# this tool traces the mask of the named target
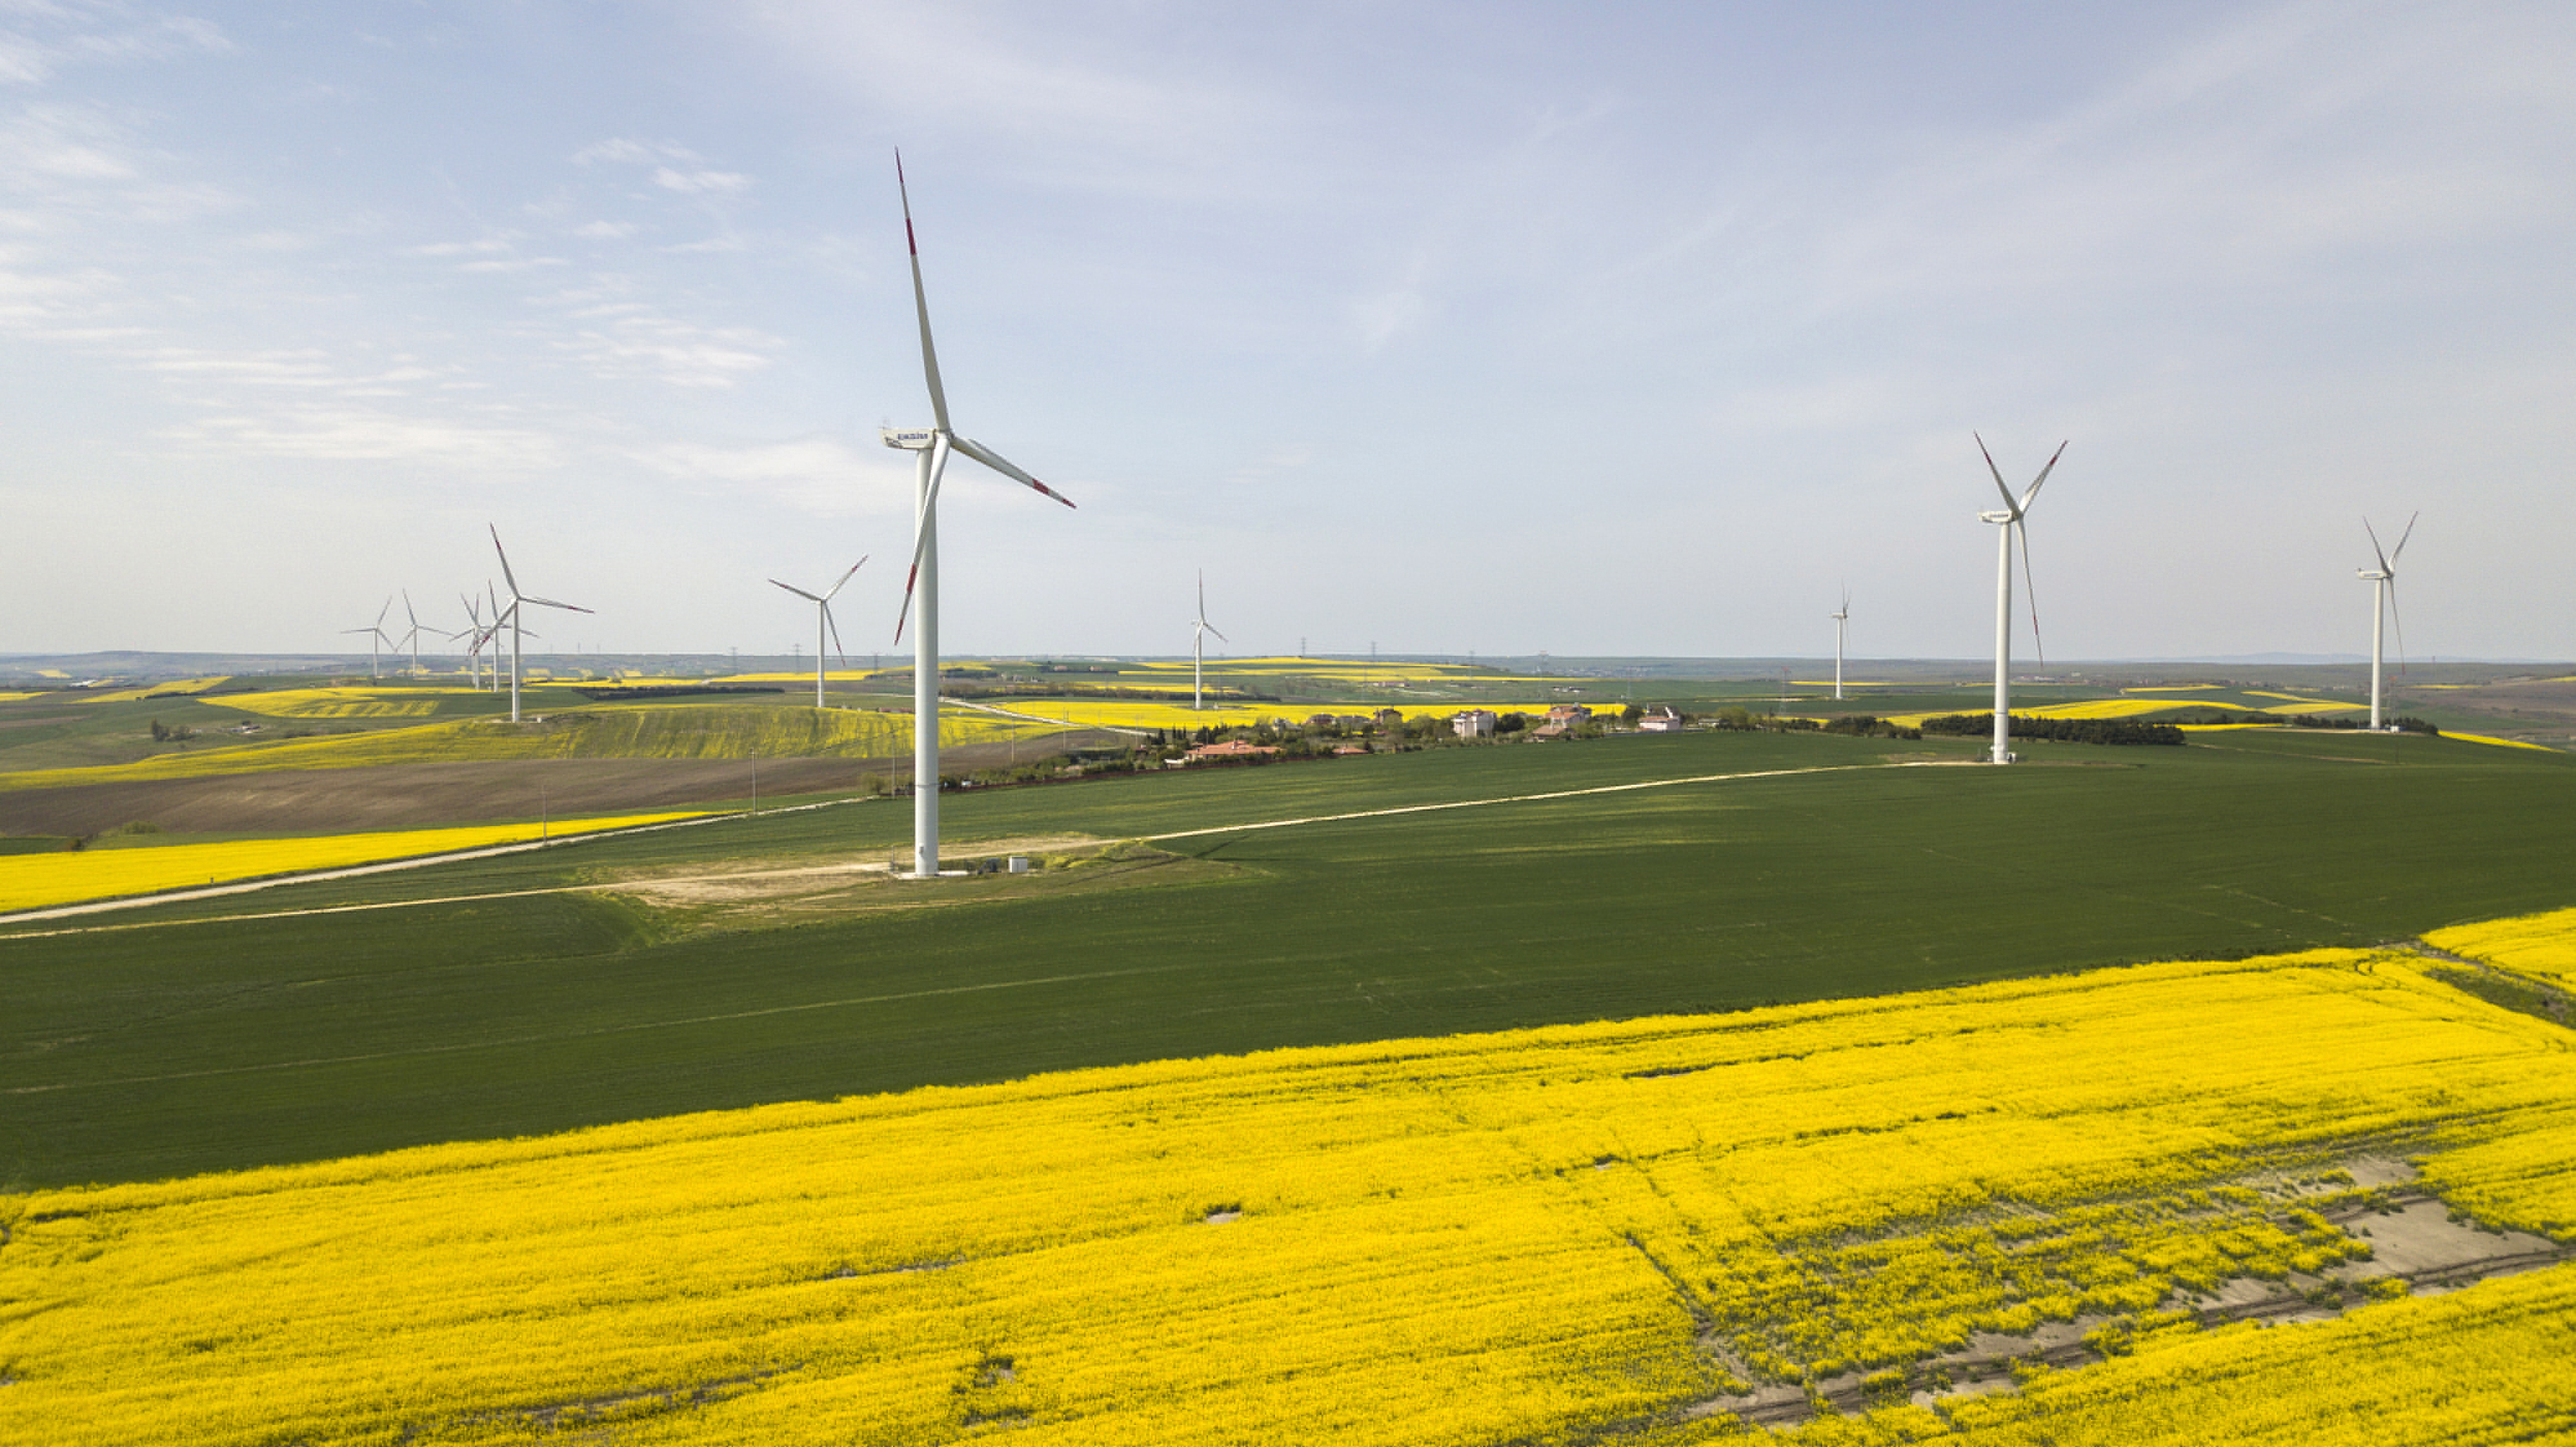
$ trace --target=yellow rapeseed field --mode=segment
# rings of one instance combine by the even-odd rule
[[[2447,951],[2576,988],[2576,908],[2547,914],[2504,919],[2434,931],[2425,936],[2426,943]]]
[[[13,911],[447,852],[698,816],[680,812],[514,824],[0,856],[0,911]]]
[[[2564,1029],[2467,998],[2395,952],[2337,950],[2227,963],[2169,963],[1878,999],[1128,1066],[828,1103],[799,1103],[198,1178],[0,1197],[0,1441],[499,1443],[597,1429],[618,1443],[1631,1443],[1670,1447],[1734,1432],[1723,1406],[1755,1376],[1813,1383],[2094,1311],[2118,1314],[2132,1345],[2106,1362],[2035,1375],[2022,1392],[1818,1419],[1795,1435],[1807,1442],[2095,1443],[2526,1440],[2576,1429],[2576,1264],[2368,1306],[2312,1326],[2202,1330],[2155,1310],[2180,1294],[2352,1260],[2368,1245],[2264,1189],[2374,1157],[2410,1156],[2449,1203],[2491,1225],[2576,1235],[2576,1089]]]
[[[909,714],[786,706],[676,706],[638,703],[591,706],[518,726],[489,718],[241,746],[189,749],[128,763],[0,773],[0,789],[35,789],[132,780],[204,777],[277,770],[318,770],[439,762],[568,757],[660,758],[897,757],[910,753],[912,736]],[[1046,737],[1052,727],[983,715],[943,715],[942,747]]]
[[[426,717],[436,713],[441,699],[434,696],[424,697],[421,690],[324,687],[260,692],[227,696],[221,701],[227,707],[274,717],[311,718]],[[441,691],[462,695],[462,690]]]
[[[225,682],[229,675],[168,681],[103,692],[75,694],[71,696],[75,701],[89,703],[105,703],[135,701],[150,697],[176,695],[193,695]],[[1,698],[34,695],[0,695]]]
[[[1498,714],[1519,712],[1534,718],[1544,718],[1548,704],[1477,703],[1472,705],[1451,701],[1432,704],[1394,700],[1376,700],[1330,704],[1239,703],[1210,701],[1205,708],[1193,710],[1187,703],[1096,699],[1005,699],[995,704],[1016,713],[1088,726],[1139,729],[1182,729],[1254,726],[1283,717],[1300,724],[1317,713],[1370,718],[1383,708],[1395,708],[1407,718],[1445,720],[1465,707],[1483,708]],[[1609,704],[1601,711],[1615,715],[1618,706]]]

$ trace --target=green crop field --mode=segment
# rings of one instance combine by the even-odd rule
[[[952,841],[1084,834],[1110,840],[1268,820],[1770,769],[1833,770],[1168,839],[1154,859],[1030,879],[852,885],[849,906],[812,917],[706,919],[615,894],[534,894],[271,919],[176,923],[0,941],[11,1004],[0,1041],[0,1173],[20,1184],[143,1178],[772,1101],[1011,1077],[1070,1066],[1854,995],[2138,959],[2406,938],[2443,924],[2576,902],[2576,757],[2447,741],[2244,731],[2185,749],[2028,744],[2022,769],[1876,767],[1894,758],[1964,760],[1973,743],[1705,733],[1429,753],[955,794],[944,811]],[[909,833],[908,807],[879,800],[109,917],[114,924],[548,889],[622,873],[886,859]]]

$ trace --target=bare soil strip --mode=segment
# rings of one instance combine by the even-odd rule
[[[2201,1329],[2250,1320],[2283,1326],[2333,1319],[2371,1296],[2363,1284],[2392,1278],[2416,1296],[2455,1290],[2489,1278],[2557,1265],[2576,1255],[2576,1249],[2531,1234],[2486,1228],[2455,1213],[2432,1193],[2410,1188],[2417,1172],[2402,1162],[2366,1157],[2344,1163],[2360,1185],[2377,1188],[2376,1197],[2323,1212],[2325,1219],[2372,1242],[2370,1259],[2338,1265],[2315,1277],[2296,1273],[2281,1281],[2237,1277],[2204,1298],[2169,1298],[2165,1308],[2188,1311]],[[1744,1395],[1713,1398],[1685,1410],[1688,1418],[1730,1413],[1743,1423],[1772,1428],[1796,1425],[1823,1413],[1856,1413],[1902,1401],[1936,1409],[1942,1401],[2018,1390],[2020,1373],[2034,1367],[2077,1368],[2107,1359],[2101,1329],[2122,1325],[2112,1316],[2086,1315],[2069,1322],[2046,1322],[2024,1338],[1977,1332],[1966,1347],[1872,1380],[1852,1371],[1813,1385],[1774,1383]],[[2277,1181],[2265,1192],[2289,1207],[2310,1191]],[[1750,1375],[1707,1340],[1702,1344],[1741,1378]]]

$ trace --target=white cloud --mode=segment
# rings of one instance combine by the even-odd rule
[[[639,302],[588,308],[584,314],[607,324],[583,328],[555,345],[580,360],[593,375],[609,379],[654,378],[679,387],[725,389],[772,365],[769,353],[786,345],[782,339],[751,328],[736,326],[708,327],[666,316]]]
[[[665,166],[656,168],[653,181],[665,189],[684,194],[701,194],[740,191],[749,185],[749,178],[741,174],[708,170],[681,172]]]
[[[574,229],[572,234],[583,239],[596,240],[620,240],[635,234],[640,228],[633,223],[615,222],[601,220],[587,223]]]
[[[668,476],[698,485],[703,490],[751,493],[815,517],[909,518],[914,478],[909,455],[851,444],[837,437],[815,436],[782,442],[729,447],[676,441],[630,451],[630,458]]]
[[[183,452],[212,452],[324,461],[447,465],[489,473],[521,473],[554,469],[561,464],[565,451],[553,435],[527,428],[408,416],[361,406],[318,404],[256,412],[214,412],[163,434]]]

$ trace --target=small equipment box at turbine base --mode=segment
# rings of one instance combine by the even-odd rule
[[[1019,856],[1013,856],[1008,859],[1008,872],[1012,874],[1024,874],[1030,872],[1030,862],[1027,857]]]

